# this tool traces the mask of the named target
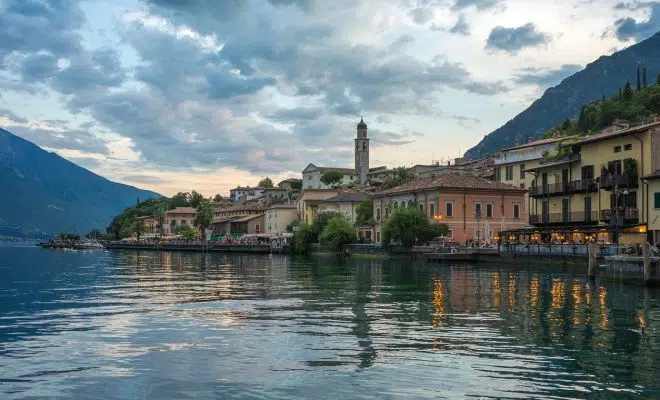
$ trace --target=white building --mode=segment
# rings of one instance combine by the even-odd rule
[[[352,224],[355,224],[357,215],[357,208],[360,203],[371,198],[369,194],[358,192],[353,193],[342,193],[324,200],[319,205],[319,211],[333,210],[341,212]]]
[[[277,204],[266,209],[265,214],[265,233],[270,234],[278,234],[285,233],[288,225],[298,220],[298,215],[296,207],[293,205]]]
[[[240,187],[240,186],[230,190],[230,201],[248,200],[247,201],[256,199],[260,198],[264,196],[264,188],[260,187]]]

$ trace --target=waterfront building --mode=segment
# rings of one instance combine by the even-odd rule
[[[249,187],[251,186],[243,187],[239,186],[233,189],[230,189],[230,201],[236,202],[241,200],[245,200],[247,201],[263,197],[264,192],[264,188],[260,187]]]
[[[500,150],[498,158],[493,159],[493,179],[514,186],[526,189],[530,187],[534,178],[533,175],[528,174],[524,171],[538,167],[543,159],[544,153],[551,153],[556,150],[557,144],[561,142],[565,138],[548,138],[525,143]]]
[[[526,219],[525,194],[526,190],[499,182],[471,175],[447,174],[434,178],[420,179],[394,188],[374,193],[373,202],[375,226],[375,242],[381,242],[382,226],[398,207],[418,207],[431,222],[448,224],[449,229],[448,238],[462,243],[468,240],[486,243],[495,241],[499,233],[508,229],[524,228]]]
[[[155,234],[158,233],[157,225],[157,221],[155,216],[141,216],[143,217],[138,217],[137,220],[142,220],[145,229],[144,233],[147,235]]]
[[[265,211],[265,207],[257,204],[246,204],[226,208],[214,210],[214,219],[212,223],[212,227],[214,235],[226,235],[244,233],[263,233],[264,225],[264,220],[255,217],[263,216]]]
[[[175,209],[167,211],[165,214],[165,219],[163,227],[163,234],[167,236],[168,235],[172,235],[178,226],[185,225],[193,228],[193,222],[196,216],[197,212],[196,208],[190,207],[176,207]]]
[[[593,240],[604,242],[642,242],[648,240],[646,232],[655,222],[649,218],[655,214],[654,194],[655,182],[654,172],[660,169],[660,122],[630,127],[618,120],[617,123],[596,135],[566,139],[543,157],[536,166],[524,168],[525,174],[533,179],[529,189],[529,223],[534,226],[533,230],[514,233],[518,238],[522,234],[526,240],[583,242]]]
[[[648,223],[647,227],[651,243],[656,244],[660,244],[660,169],[656,169],[653,174],[645,176],[642,178],[647,186],[649,200],[648,203]],[[660,149],[654,150],[660,152]]]
[[[265,228],[265,233],[270,234],[281,234],[287,232],[287,227],[292,223],[298,221],[298,217],[297,210],[295,205],[281,204],[277,204],[272,206],[271,206],[265,210],[265,220],[264,224]]]

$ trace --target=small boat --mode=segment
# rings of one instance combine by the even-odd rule
[[[103,249],[104,247],[102,244],[97,241],[93,240],[86,240],[84,241],[78,242],[73,245],[73,249],[88,250],[99,249]]]

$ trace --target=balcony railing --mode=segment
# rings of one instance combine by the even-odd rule
[[[540,197],[547,196],[560,195],[568,192],[569,184],[562,182],[556,183],[529,187],[529,195],[533,197]]]
[[[612,225],[620,226],[619,225],[638,223],[639,221],[639,211],[637,208],[627,207],[618,207],[620,208],[601,210],[600,215],[600,219]]]
[[[577,180],[569,182],[569,188],[571,193],[598,192],[598,185],[596,179],[590,178],[585,179]]]
[[[600,187],[604,189],[611,189],[617,187],[637,188],[639,180],[637,174],[622,173],[617,175],[602,174],[600,178]]]
[[[555,213],[532,215],[529,216],[529,221],[530,225],[566,224],[577,223],[583,224],[594,223],[598,223],[598,212],[594,211],[590,212],[579,211],[577,212]]]
[[[559,158],[557,158],[551,157],[542,159],[540,162],[541,165],[552,164],[570,162],[578,161],[582,158],[580,153],[572,153]]]

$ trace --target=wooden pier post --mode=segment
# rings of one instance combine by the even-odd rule
[[[598,266],[597,259],[598,249],[598,245],[595,243],[588,243],[588,254],[589,258],[588,271],[588,275],[589,279],[594,280],[596,275],[596,273]]]
[[[650,285],[652,282],[652,267],[651,260],[650,243],[646,242],[642,244],[643,265],[644,281],[646,285]]]

